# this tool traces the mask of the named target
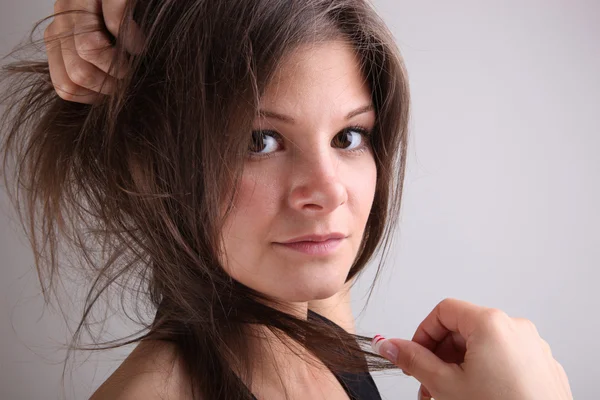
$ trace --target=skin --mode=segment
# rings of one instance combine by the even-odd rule
[[[54,11],[58,13],[76,8],[85,9],[93,14],[65,14],[57,16],[48,27],[45,32],[46,47],[52,81],[58,95],[66,100],[84,103],[91,103],[101,100],[103,94],[108,94],[114,88],[115,80],[126,75],[126,68],[122,66],[114,70],[108,68],[115,57],[115,51],[110,45],[109,38],[101,30],[75,35],[65,35],[66,32],[80,32],[95,26],[105,26],[113,36],[118,36],[120,29],[120,25],[125,7],[125,0],[80,1],[70,0],[60,0],[55,3]],[[351,333],[355,332],[354,320],[350,304],[350,287],[353,282],[348,282],[340,291],[332,296],[308,301],[308,308],[325,316]],[[143,46],[144,36],[134,22],[129,25],[131,30],[125,37],[127,50],[135,55]],[[62,38],[58,41],[52,40],[55,36]]]
[[[507,399],[522,400],[526,399],[571,400],[572,396],[565,371],[553,357],[549,345],[540,337],[531,321],[520,318],[509,318],[504,312],[453,299],[446,299],[439,304],[419,326],[411,341],[391,339],[385,341],[399,346],[399,354],[389,359],[419,381],[424,392],[444,400]],[[120,67],[110,71],[108,67],[114,56],[107,37],[96,33],[82,34],[71,37],[67,33],[86,27],[104,25],[114,36],[118,34],[126,0],[58,0],[55,4],[55,13],[76,8],[89,10],[97,15],[69,14],[57,16],[45,32],[46,45],[51,78],[58,95],[68,101],[92,103],[103,97],[126,71]],[[174,346],[165,342],[142,341],[112,375],[94,394],[90,399],[191,399]],[[332,263],[334,269],[315,264],[310,267],[326,280],[311,284],[311,277],[304,272],[284,268],[276,273],[303,278],[303,285],[287,295],[272,285],[272,279],[261,283],[236,267],[235,256],[230,270],[249,284],[266,288],[277,298],[290,301],[299,315],[306,316],[306,309],[312,309],[334,321],[350,332],[354,332],[354,321],[350,306],[350,281],[331,296],[327,296],[341,280],[345,268],[340,259]],[[305,201],[312,186],[321,180],[321,193],[340,193],[322,189],[336,186],[328,180],[326,156],[333,150],[325,150],[324,117],[312,126],[303,119],[298,120],[307,125],[305,134],[319,151],[316,164],[309,165],[317,174],[305,177],[307,189],[297,191]],[[312,370],[293,365],[299,379],[291,383],[289,394],[301,393],[302,398],[347,398],[331,375],[325,372],[314,375],[313,386],[303,386]],[[125,36],[127,50],[136,54],[144,39],[134,22]],[[332,76],[331,82],[357,79],[349,58],[340,57],[337,64],[330,66],[329,73],[346,65],[350,74]],[[263,382],[261,388],[252,390],[261,398],[281,398],[281,387]],[[284,137],[296,144],[300,162],[307,162],[313,154],[300,151],[307,143],[295,137],[300,134],[284,133]],[[344,172],[349,165],[347,160],[337,163],[340,183],[346,182]],[[328,208],[317,205],[326,197],[317,195],[315,205],[309,205],[317,216]],[[289,359],[284,352],[281,358],[268,360],[270,365],[286,365]],[[296,208],[295,221],[310,220],[301,208]],[[339,97],[325,104],[319,96],[314,104],[341,105]],[[316,73],[304,94],[315,94],[317,88],[309,86],[320,76]],[[331,213],[329,222],[339,221],[336,209],[329,206]],[[284,225],[278,225],[269,235],[283,234]],[[340,203],[338,208],[358,203],[348,196],[348,203]],[[312,53],[323,57],[322,61],[330,60],[331,53]],[[292,110],[315,110],[315,105]],[[262,181],[260,175],[255,175],[254,186]],[[49,40],[56,35],[62,36],[58,42]],[[351,220],[347,228],[355,226],[356,220]],[[260,259],[260,252],[251,255]],[[282,92],[277,90],[273,96],[277,96]],[[301,62],[295,66],[308,66]],[[286,81],[283,72],[280,80]]]
[[[58,13],[76,8],[85,9],[93,14],[66,14],[57,16],[45,31],[46,46],[52,82],[59,96],[66,100],[84,103],[92,103],[101,100],[103,94],[108,94],[114,89],[115,81],[126,74],[126,69],[123,65],[113,71],[109,68],[115,56],[115,51],[110,45],[109,39],[101,30],[73,35],[64,35],[71,31],[80,32],[95,26],[105,26],[113,36],[119,35],[120,25],[125,7],[125,0],[82,1],[68,0],[60,0],[55,3],[54,11]],[[353,282],[348,282],[342,290],[332,296],[308,301],[308,308],[328,318],[351,333],[355,332],[354,320],[350,304],[350,287]],[[134,22],[129,25],[131,30],[125,37],[125,44],[129,52],[135,54],[139,52],[143,44],[144,36]],[[52,41],[54,36],[61,37],[59,41]]]
[[[256,150],[270,155],[262,158],[249,157],[244,169],[235,210],[226,222],[224,230],[224,267],[230,275],[247,286],[285,302],[296,315],[306,320],[309,302],[319,311],[342,320],[344,325],[353,325],[349,304],[349,284],[345,280],[358,252],[373,201],[376,183],[376,165],[368,137],[352,127],[358,125],[371,131],[375,123],[375,113],[372,107],[371,93],[359,68],[359,62],[348,44],[339,41],[302,46],[284,60],[260,102],[260,109],[292,117],[296,122],[284,121],[269,114],[257,118],[253,128],[271,135],[274,130],[282,137],[270,136]],[[254,380],[262,383],[262,388],[252,388],[253,392],[263,398],[274,398],[284,387],[291,393],[302,393],[306,396],[308,388],[326,388],[335,384],[335,378],[294,355],[267,330],[257,326],[255,330],[262,339],[251,338],[250,346],[255,352],[258,366]],[[325,256],[308,255],[284,248],[276,244],[304,234],[341,231],[346,236],[334,252]],[[358,109],[364,111],[346,120],[347,114]],[[278,371],[287,371],[280,383]],[[323,395],[315,392],[315,399]]]
[[[350,333],[356,334],[355,321],[351,306],[351,286],[356,280],[356,276],[347,282],[339,292],[329,298],[317,300],[308,301],[308,309],[326,317]]]
[[[281,136],[281,142],[264,145],[258,150],[272,155],[267,158],[250,157],[245,165],[235,209],[226,222],[224,230],[224,267],[230,275],[246,285],[286,303],[296,315],[305,319],[310,305],[314,310],[353,332],[354,322],[350,306],[350,285],[345,280],[358,252],[374,197],[376,182],[376,165],[368,137],[357,129],[343,130],[357,125],[372,131],[375,121],[375,113],[371,106],[371,93],[360,71],[358,61],[350,47],[342,40],[300,47],[285,59],[261,100],[261,109],[293,117],[295,124],[264,115],[254,122],[253,130],[277,131]],[[301,358],[291,352],[304,353],[303,349],[290,342],[289,348],[261,326],[250,326],[249,346],[255,362],[250,390],[259,398],[282,398],[286,391],[293,398],[348,399],[347,395],[333,374],[318,360],[306,353]],[[96,393],[94,399],[113,397],[127,398],[130,393],[149,395],[148,390],[164,394],[175,393],[177,397],[187,397],[172,383],[183,381],[176,363],[174,380],[164,384],[160,383],[174,349],[166,345],[141,343],[122,365]],[[306,255],[277,247],[276,242],[315,232],[343,232],[346,236],[334,252],[325,256]],[[360,108],[364,111],[347,119],[348,113]],[[145,384],[150,380],[155,382],[150,388]]]
[[[296,123],[281,121],[275,117],[265,116],[255,120],[254,128],[270,135],[262,146],[264,158],[249,158],[245,165],[235,211],[226,221],[224,229],[224,268],[233,277],[251,288],[302,308],[305,314],[308,301],[329,298],[342,290],[349,270],[358,252],[373,200],[376,181],[376,166],[368,138],[352,126],[359,125],[370,131],[375,123],[375,113],[372,108],[346,120],[347,113],[365,106],[372,106],[369,88],[364,82],[352,51],[343,42],[332,42],[316,46],[307,46],[295,52],[285,61],[261,100],[260,109],[293,117]],[[346,236],[334,253],[326,256],[305,255],[276,244],[307,233],[341,232]],[[274,141],[272,130],[282,136],[281,143]]]
[[[118,35],[125,4],[125,0],[82,1],[60,0],[55,3],[55,13],[78,8],[82,8],[94,14],[67,14],[56,16],[45,32],[46,47],[51,78],[57,94],[65,100],[83,103],[94,103],[110,92],[114,86],[115,80],[125,75],[126,70],[123,66],[111,71],[109,66],[114,58],[114,51],[109,45],[109,38],[100,31],[69,36],[64,34],[103,25],[114,35]],[[171,372],[168,366],[175,350],[168,343],[154,343],[147,341],[139,344],[115,372],[93,395],[92,399],[105,398],[149,397],[159,392],[173,398],[187,398],[186,394],[181,392],[179,383],[181,378],[177,362],[172,373],[178,379],[171,379],[156,387],[156,382],[163,382],[162,377]],[[353,237],[344,240],[344,260],[337,260],[335,269],[320,268],[320,273],[330,275],[316,295],[305,292],[299,306],[298,312],[305,316],[306,310],[310,309],[326,317],[350,332],[356,332],[350,302],[350,288],[354,280],[342,284],[350,266],[349,261],[356,253],[358,238],[363,232],[355,229],[357,220],[347,226],[333,226],[324,228],[352,230]],[[315,163],[318,180],[300,184],[294,195],[302,201],[307,201],[305,189],[315,192],[313,186],[325,182],[324,191],[329,197],[331,186],[342,204],[339,209],[331,209],[331,205],[325,207],[318,201],[315,205],[305,204],[304,211],[314,207],[313,214],[325,216],[328,209],[336,221],[324,218],[325,223],[337,223],[342,218],[340,211],[350,212],[359,199],[363,212],[359,219],[366,221],[364,211],[372,190],[367,190],[367,196],[357,199],[352,197],[356,188],[347,192],[341,183],[330,182],[333,161],[337,159],[337,166],[348,167],[352,158],[331,158],[332,164],[322,163],[327,158],[321,157]],[[327,120],[314,121],[302,118],[292,133],[287,126],[281,133],[290,140],[285,148],[289,151],[292,143],[296,143],[299,129],[314,129],[323,136],[314,135],[309,137],[324,139],[316,144],[319,149],[327,147],[326,135],[338,133],[328,130],[338,128],[332,125],[327,127]],[[144,39],[136,24],[131,23],[132,31],[126,35],[127,41],[126,46],[130,53],[137,53],[141,47]],[[351,161],[362,171],[371,172],[373,188],[375,176],[372,158],[366,154]],[[306,158],[304,154],[308,143],[301,140],[295,149],[294,164],[310,162],[311,151]],[[370,98],[355,70],[343,82],[352,80],[362,91],[356,101],[362,96],[366,105]],[[371,128],[374,117],[373,112],[369,112],[352,120]],[[273,128],[272,120],[257,121],[258,128],[266,127]],[[265,98],[265,104],[276,102],[277,91]],[[305,218],[304,213],[290,209],[288,213]],[[288,232],[288,227],[280,226],[281,234],[294,234],[298,232]],[[255,163],[253,170],[256,174],[264,163]],[[347,67],[356,61],[349,58],[350,53],[346,53]],[[280,77],[285,87],[284,68]],[[294,68],[287,68],[286,73],[291,74]],[[358,136],[355,132],[351,141],[356,141]],[[287,86],[288,94],[295,88]],[[366,169],[364,160],[371,161]],[[275,111],[284,111],[274,107],[270,107]],[[303,282],[310,284],[310,277]],[[335,149],[330,155],[342,150]],[[309,108],[313,114],[316,108]],[[281,293],[275,296],[281,299]],[[248,178],[245,183],[248,188]]]

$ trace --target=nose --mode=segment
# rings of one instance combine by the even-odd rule
[[[317,151],[307,151],[297,152],[293,159],[291,177],[291,190],[289,196],[289,203],[290,207],[305,214],[316,215],[323,215],[331,212],[347,201],[347,190],[340,176],[342,164],[330,148]]]

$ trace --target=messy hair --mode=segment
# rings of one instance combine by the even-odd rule
[[[284,57],[301,45],[343,38],[360,60],[360,68],[371,91],[377,119],[371,140],[377,171],[376,192],[359,251],[345,281],[358,275],[380,250],[382,256],[377,266],[377,279],[398,221],[405,169],[409,114],[408,76],[394,38],[368,1],[358,0],[129,0],[120,32],[129,32],[127,25],[135,21],[147,37],[139,55],[127,54],[121,33],[112,41],[116,51],[113,67],[125,62],[129,66],[126,76],[117,82],[114,92],[91,105],[61,99],[53,88],[46,60],[20,59],[3,66],[0,97],[3,105],[1,143],[4,182],[33,248],[36,267],[46,302],[68,263],[91,279],[82,314],[69,349],[86,349],[77,345],[83,331],[91,332],[92,316],[101,299],[120,299],[126,313],[125,296],[105,295],[112,290],[133,294],[136,319],[141,327],[136,336],[95,344],[94,349],[114,348],[149,338],[173,343],[183,363],[194,398],[249,399],[250,361],[248,354],[246,324],[262,324],[278,337],[290,339],[301,345],[333,371],[355,373],[395,368],[391,363],[369,350],[370,337],[349,333],[316,319],[303,320],[285,312],[285,305],[238,282],[226,273],[220,260],[223,224],[233,207],[248,148],[250,127],[258,112],[259,100]],[[151,311],[149,321],[140,308]]]

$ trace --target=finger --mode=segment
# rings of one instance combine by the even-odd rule
[[[104,18],[104,24],[113,36],[118,37],[121,29],[121,23],[124,13],[126,4],[126,0],[102,0],[102,11]],[[145,38],[139,26],[132,20],[127,23],[127,32],[123,32],[122,36],[126,50],[132,54],[138,54],[142,51],[145,40]]]
[[[419,389],[418,395],[418,399],[421,400],[428,400],[432,399],[430,392],[427,389],[424,385],[421,385]]]
[[[447,298],[440,302],[423,321],[418,327],[411,340],[425,347],[431,351],[434,351],[438,344],[450,333],[456,333],[463,338],[465,343],[472,334],[479,326],[481,313],[487,308],[467,302],[451,298]]]
[[[465,338],[460,335],[462,334],[453,332],[452,335],[452,342],[455,349],[460,352],[465,352],[467,347]]]
[[[514,317],[516,318],[512,318],[514,322],[523,326],[530,331],[534,333],[539,337],[539,333],[536,326],[535,325],[531,320],[524,318]]]
[[[534,333],[539,338],[541,345],[544,350],[548,355],[552,356],[552,351],[550,346],[549,343],[539,336],[539,333],[536,326],[535,325],[531,320],[523,318],[513,318],[514,322],[518,324],[525,327],[530,331]]]
[[[101,17],[95,14],[82,15],[79,16],[74,29],[74,46],[79,57],[93,65],[103,72],[119,79],[123,78],[127,71],[127,65],[123,63],[119,65],[114,64],[117,58],[116,49],[112,46],[107,34],[101,26],[99,20]]]
[[[70,10],[72,7],[72,1],[68,0],[56,0],[54,4],[54,12],[55,14]]]
[[[572,395],[569,383],[569,381],[568,377],[564,368],[559,362],[555,360],[555,367],[558,372],[558,374],[561,378],[560,380],[562,392],[564,393],[564,398],[569,399],[573,399],[573,395]]]
[[[377,352],[414,377],[428,388],[430,392],[435,394],[439,388],[451,388],[455,386],[458,381],[461,368],[455,364],[448,364],[439,358],[428,349],[415,342],[396,338],[379,340],[374,347]],[[397,350],[395,354],[389,352],[394,346]]]
[[[115,78],[107,74],[90,63],[81,58],[76,51],[74,37],[70,35],[61,39],[61,47],[65,68],[70,80],[77,85],[104,94],[111,94],[114,90],[116,83]]]
[[[552,351],[550,346],[548,342],[543,339],[540,338],[542,345],[543,348],[546,353],[552,357]]]
[[[555,366],[558,371],[560,376],[564,379],[568,379],[566,372],[564,369],[564,368],[559,362],[555,360]]]
[[[448,363],[460,364],[464,362],[464,358],[466,351],[466,347],[464,343],[464,339],[458,333],[452,333],[447,335],[437,347],[434,352],[435,355],[445,362]]]
[[[438,345],[434,352],[435,355],[446,363],[460,364],[464,362],[464,357],[466,353],[466,345],[464,340],[460,334],[453,333],[446,336]],[[412,376],[411,374],[403,370],[403,373],[408,376]],[[428,391],[424,392],[427,396]]]
[[[60,42],[54,33],[52,24],[50,24],[44,33],[44,37],[48,61],[51,80],[58,95],[64,100],[82,103],[93,104],[98,100],[99,94],[95,92],[79,86],[73,83],[69,78],[64,65]]]

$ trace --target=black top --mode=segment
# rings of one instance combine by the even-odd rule
[[[337,374],[332,371],[334,375],[339,381],[351,400],[381,400],[380,394],[372,377],[369,372],[359,373],[343,373]],[[319,318],[341,329],[341,327],[325,317],[311,310],[308,310],[308,317]],[[258,399],[252,394],[253,399],[256,400]]]

